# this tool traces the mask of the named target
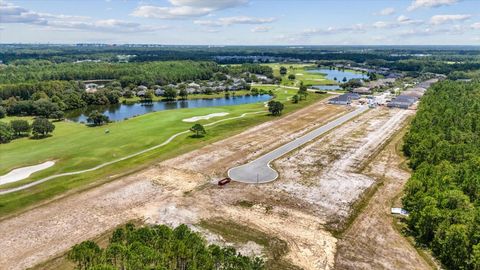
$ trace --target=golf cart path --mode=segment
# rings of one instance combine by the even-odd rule
[[[344,115],[296,139],[273,150],[246,164],[232,168],[228,172],[228,176],[233,180],[239,182],[256,184],[254,183],[267,183],[275,180],[279,176],[277,171],[276,171],[269,165],[272,161],[277,159],[291,151],[302,146],[329,131],[339,126],[360,114],[368,110],[368,106],[361,106],[354,110]]]
[[[21,186],[9,189],[0,190],[0,195],[3,195],[22,190],[26,189],[56,178],[66,176],[76,175],[97,170],[109,165],[131,158],[145,153],[156,149],[166,145],[174,139],[179,136],[190,132],[190,130],[184,130],[186,131],[179,132],[173,135],[166,140],[162,143],[140,151],[108,162],[103,163],[94,167],[88,169],[71,172],[68,172],[49,176],[29,183]],[[211,123],[206,124],[203,126],[210,126],[226,121],[242,118],[248,115],[253,114],[266,113],[266,111],[259,111],[255,112],[245,113],[239,116],[222,119]]]

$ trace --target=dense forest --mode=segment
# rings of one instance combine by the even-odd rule
[[[180,60],[201,61],[214,61],[220,64],[236,64],[258,62],[307,61],[326,61],[331,63],[358,64],[364,64],[380,67],[386,67],[411,74],[419,72],[430,72],[448,75],[457,72],[452,78],[459,78],[459,75],[466,75],[461,78],[470,78],[468,71],[480,69],[480,51],[478,47],[472,46],[303,46],[299,47],[279,46],[177,46],[145,45],[116,45],[94,44],[64,45],[50,45],[2,44],[0,48],[0,59],[3,63],[22,66],[29,65],[31,60],[43,60],[47,63],[70,63],[78,61],[99,61],[107,63],[114,63],[127,61],[131,62],[174,61]],[[34,75],[32,79],[37,79],[37,76],[55,79],[70,79],[72,75],[71,71],[60,72],[54,69],[49,68],[45,73]],[[115,76],[125,76],[125,74],[119,75],[123,71],[107,72],[103,66],[96,75],[99,79]],[[10,79],[0,79],[4,83],[8,81],[17,81],[23,79],[14,77]],[[135,78],[145,81],[151,81],[151,76],[147,75],[143,78]],[[86,77],[89,72],[83,72],[81,76]],[[124,84],[129,79],[132,83],[132,78],[125,78]],[[140,66],[147,69],[152,66]]]
[[[9,65],[1,69],[0,78],[0,84],[11,84],[27,82],[58,80],[66,81],[73,80],[97,80],[114,79],[119,80],[122,85],[134,84],[139,85],[163,84],[174,83],[189,80],[205,80],[211,78],[214,72],[219,72],[221,67],[212,62],[178,61],[155,62],[141,63],[110,63],[102,62],[62,63],[58,64],[47,61],[30,61],[32,60]]]
[[[403,201],[405,209],[410,212],[408,219],[408,227],[419,243],[431,248],[435,256],[437,256],[447,269],[480,269],[480,82],[463,83],[450,81],[444,81],[433,86],[422,99],[417,114],[405,139],[404,152],[409,158],[410,165],[415,171],[407,184]]]
[[[214,269],[245,270],[259,270],[264,269],[264,262],[260,257],[251,258],[237,253],[233,247],[221,247],[217,245],[207,245],[206,241],[197,233],[193,232],[185,225],[181,225],[173,229],[164,225],[158,225],[150,227],[136,227],[130,223],[125,226],[114,231],[106,248],[100,248],[94,241],[85,241],[74,246],[68,254],[68,258],[76,264],[76,269],[100,269],[104,270],[123,269],[133,269],[138,270],[142,269],[187,270],[210,270]]]
[[[144,86],[153,91],[162,86],[181,83],[184,87],[186,82],[213,80],[217,81],[229,81],[227,75],[237,76],[250,80],[249,74],[261,74],[273,79],[273,72],[270,67],[253,64],[246,64],[230,66],[221,66],[214,62],[179,61],[119,63],[95,62],[67,63],[56,63],[45,60],[24,60],[1,67],[0,76],[0,110],[5,111],[9,115],[33,115],[49,117],[55,112],[64,111],[80,108],[90,105],[97,105],[118,104],[121,96],[130,97],[138,92],[137,87]],[[86,92],[83,80],[103,80],[104,87],[93,93]]]

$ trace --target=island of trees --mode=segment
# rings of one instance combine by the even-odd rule
[[[238,270],[264,270],[264,261],[258,257],[253,258],[241,255],[233,247],[221,247],[217,245],[208,245],[204,239],[197,233],[192,231],[185,225],[181,225],[173,229],[164,225],[137,227],[129,223],[125,227],[119,228],[114,231],[106,248],[100,248],[94,241],[85,241],[74,246],[68,254],[68,258],[75,263],[77,269],[87,270],[98,269],[106,270],[123,269],[149,269],[182,270],[192,269],[199,270],[223,269]]]

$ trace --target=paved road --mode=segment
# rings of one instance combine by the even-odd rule
[[[311,141],[319,136],[348,121],[354,117],[368,110],[368,106],[361,106],[355,110],[344,115],[300,137],[248,163],[237,167],[231,168],[228,172],[228,176],[235,181],[247,183],[265,183],[273,181],[278,177],[278,172],[271,168],[270,163],[291,151]]]
[[[299,87],[289,86],[273,84],[253,84],[251,85],[252,87],[256,86],[260,87],[261,86],[272,86],[280,88],[293,89],[299,90]],[[334,95],[339,95],[343,94],[343,92],[333,91],[326,91],[327,94]],[[307,90],[311,92],[322,91],[322,90],[314,88],[308,88]]]

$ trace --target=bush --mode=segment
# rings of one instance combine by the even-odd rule
[[[195,137],[200,137],[204,135],[205,133],[206,135],[206,131],[202,125],[197,123],[198,124],[193,125],[190,129],[190,131],[194,132],[195,133]]]
[[[94,110],[88,115],[87,122],[92,124],[94,126],[100,126],[109,122],[109,118],[96,110]]]
[[[55,129],[55,127],[48,119],[44,118],[36,118],[32,124],[32,129],[34,137],[45,137]]]
[[[60,121],[64,119],[64,112],[60,110],[56,111],[50,114],[50,118],[54,119],[58,121]]]
[[[4,107],[0,106],[0,119],[5,117],[6,115],[6,109]]]
[[[14,131],[16,136],[19,137],[23,135],[28,135],[29,132],[30,134],[31,127],[27,120],[12,120],[10,123],[11,126]]]
[[[8,124],[3,122],[0,122],[0,143],[7,143],[11,141],[14,137],[14,131],[12,127]]]
[[[268,102],[268,109],[271,114],[275,116],[280,115],[284,108],[284,106],[281,102],[272,100]]]

